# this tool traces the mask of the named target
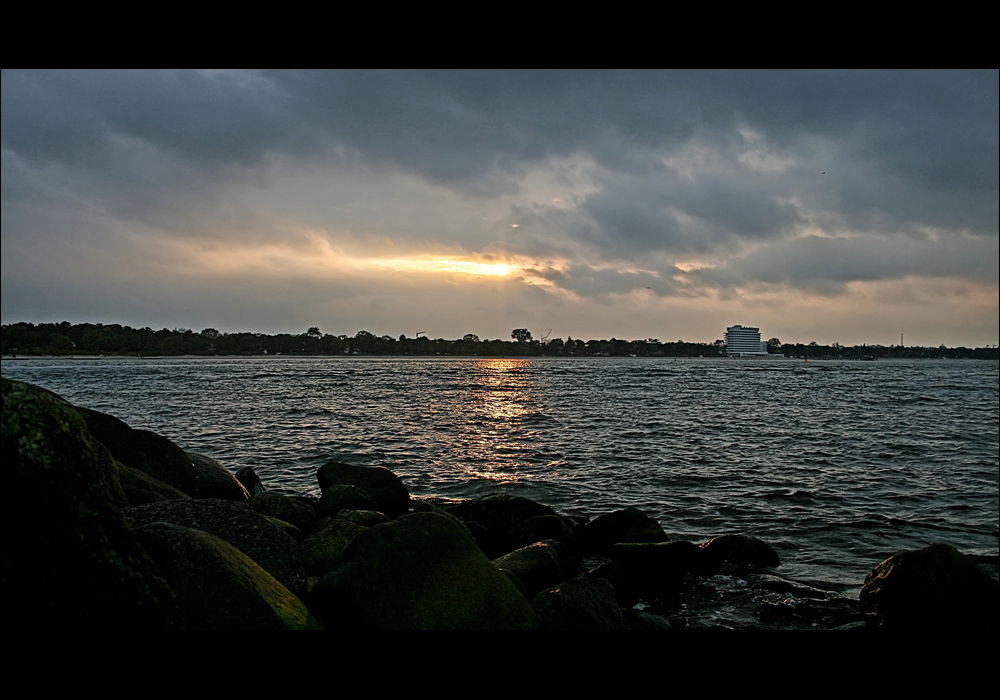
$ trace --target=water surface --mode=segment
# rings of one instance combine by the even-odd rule
[[[249,465],[274,489],[319,494],[314,471],[328,459],[388,467],[401,476],[414,496],[458,499],[505,491],[542,501],[562,510],[592,516],[632,504],[655,516],[671,537],[699,541],[732,531],[762,537],[780,552],[783,575],[857,589],[871,566],[900,550],[943,541],[972,554],[997,556],[1000,479],[1000,380],[997,363],[969,361],[814,362],[767,360],[374,358],[101,359],[3,360],[2,375],[42,385],[78,405],[110,413],[136,427],[160,432],[188,450],[210,454],[232,470]]]

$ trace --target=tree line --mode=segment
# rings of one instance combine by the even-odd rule
[[[377,335],[362,329],[353,336],[324,333],[314,326],[300,334],[224,333],[210,327],[198,332],[182,328],[156,330],[111,324],[74,324],[62,323],[18,323],[0,326],[0,351],[5,356],[32,355],[216,356],[229,355],[425,355],[636,357],[716,357],[725,355],[726,348],[723,340],[705,343],[679,341],[663,342],[653,337],[643,340],[550,338],[536,339],[528,329],[513,329],[510,339],[482,339],[471,333],[455,340],[438,338]],[[965,348],[865,345],[853,346],[786,343],[773,337],[768,343],[769,351],[791,357],[823,359],[866,360],[889,358],[939,358],[998,359],[997,347]]]

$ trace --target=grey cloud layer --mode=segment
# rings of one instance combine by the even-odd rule
[[[468,201],[512,201],[511,222],[522,226],[502,241],[508,252],[570,258],[568,267],[544,277],[587,298],[655,286],[643,270],[660,269],[658,293],[674,293],[672,260],[703,257],[719,267],[690,279],[721,286],[767,282],[809,289],[815,282],[890,279],[907,274],[956,275],[996,284],[996,240],[998,233],[998,72],[292,72],[288,73],[4,72],[2,78],[4,251],[41,236],[57,238],[77,235],[66,228],[41,226],[38,210],[51,205],[82,217],[107,217],[156,229],[161,235],[263,237],[274,236],[281,223],[252,191],[268,191],[278,162],[341,172],[399,173],[451,191]],[[524,180],[527,173],[568,157],[591,162],[591,189],[558,206],[536,200]],[[435,226],[434,212],[419,208],[402,229],[427,230],[426,237],[483,251],[489,236],[489,221],[462,238],[459,225]],[[369,227],[355,214],[368,206],[391,211],[393,202],[360,204],[343,218],[358,233],[390,234],[374,216]],[[799,236],[817,232],[855,235],[834,243]],[[336,227],[336,214],[300,214]],[[896,248],[882,246],[886,236],[910,236]]]

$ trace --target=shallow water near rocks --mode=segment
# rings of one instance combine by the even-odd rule
[[[590,516],[633,505],[656,517],[672,538],[698,542],[727,532],[754,535],[773,545],[783,560],[777,574],[855,595],[870,568],[898,551],[943,541],[967,553],[997,560],[1000,511],[1000,377],[997,363],[969,361],[817,362],[787,360],[665,359],[305,358],[272,357],[201,359],[57,359],[3,360],[2,376],[42,385],[78,405],[110,413],[137,427],[162,433],[187,450],[212,455],[231,470],[252,466],[270,489],[318,494],[315,470],[328,460],[387,467],[400,475],[414,496],[460,499],[504,491],[546,503],[561,511]]]

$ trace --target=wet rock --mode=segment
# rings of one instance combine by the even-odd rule
[[[715,570],[720,570],[725,563],[737,567],[777,567],[781,563],[777,554],[768,544],[757,538],[743,535],[731,534],[714,538],[699,545],[704,553],[709,566]]]
[[[253,497],[267,492],[255,470],[249,467],[243,467],[236,472],[236,478],[252,498]]]
[[[494,560],[493,565],[498,569],[508,570],[514,574],[523,585],[525,594],[529,601],[541,591],[554,586],[565,579],[568,571],[565,567],[565,562],[560,562],[559,543],[550,540],[543,542],[538,542],[514,551]]]
[[[254,511],[263,515],[290,523],[303,532],[308,532],[313,527],[317,520],[316,510],[311,504],[300,498],[271,492],[264,492],[253,497],[247,503]]]
[[[672,631],[673,628],[669,620],[659,615],[640,610],[630,609],[622,609],[621,612],[627,626],[630,631]]]
[[[532,605],[540,629],[552,630],[626,630],[627,626],[616,601],[614,591],[610,583],[600,578],[575,578],[562,583],[557,587],[543,591],[536,596]]]
[[[134,429],[118,418],[90,409],[76,408],[86,423],[91,434],[106,447],[115,459],[136,469],[191,496],[197,496],[199,483],[197,470],[182,449],[168,439],[150,431]]]
[[[521,547],[545,540],[553,540],[572,547],[576,544],[577,536],[573,529],[560,517],[556,515],[546,515],[529,518],[512,529],[508,534],[507,538],[511,545]]]
[[[69,403],[52,393],[32,385],[0,378],[2,401],[0,423],[0,467],[7,498],[0,547],[0,590],[7,605],[4,628],[9,631],[22,629],[97,630],[162,629],[177,625],[175,598],[119,512],[128,503],[119,483],[118,469],[107,449],[91,436],[82,417]]]
[[[307,576],[321,577],[340,563],[343,552],[351,542],[369,528],[338,518],[325,518],[320,521],[315,531],[303,540],[300,547],[301,558]]]
[[[269,573],[293,593],[298,594],[306,588],[296,542],[266,517],[257,513],[245,504],[219,499],[188,499],[190,500],[161,502],[124,510],[124,514],[134,528],[160,521],[207,532],[222,539],[240,550]]]
[[[410,497],[407,488],[397,476],[387,469],[380,467],[367,467],[352,465],[331,461],[319,468],[317,475],[321,490],[325,493],[331,486],[340,485],[354,486],[364,491],[378,505],[374,509],[384,513],[391,518],[396,518],[408,512],[410,508]]]
[[[336,517],[364,527],[370,527],[390,521],[386,515],[380,512],[373,510],[343,510],[338,513]]]
[[[879,628],[915,630],[995,630],[998,622],[998,604],[1000,600],[1000,585],[958,550],[945,544],[937,544],[921,549],[900,553],[882,562],[869,573],[860,594],[862,612],[874,619]]]
[[[662,543],[628,544],[620,543],[613,546],[611,552],[612,561],[627,573],[637,591],[644,596],[658,597],[676,592],[689,574],[702,571],[705,567],[704,554],[695,544],[684,541],[673,541]]]
[[[380,505],[364,490],[351,485],[334,484],[327,487],[323,492],[316,509],[320,518],[336,516],[341,510],[380,510]]]
[[[186,452],[186,455],[197,471],[198,483],[198,498],[215,498],[239,501],[244,501],[250,498],[250,494],[233,474],[212,458],[202,454]]]
[[[241,551],[223,540],[208,533],[163,522],[154,522],[138,528],[137,534],[143,545],[152,555],[178,598],[187,629],[208,630],[264,630],[321,629],[322,625],[296,596]]]
[[[600,553],[608,552],[615,543],[649,543],[666,542],[670,539],[655,520],[636,508],[631,507],[600,516],[589,522],[584,528],[582,533],[584,545],[588,550]]]
[[[138,506],[162,501],[191,498],[187,494],[144,473],[130,466],[116,462],[120,484],[130,506]]]
[[[550,507],[522,497],[501,493],[460,502],[444,510],[466,523],[476,522],[486,530],[486,536],[482,537],[477,533],[477,538],[487,555],[495,558],[516,548],[508,538],[508,534],[517,526],[531,518],[555,514]]]
[[[338,625],[369,629],[526,629],[534,626],[534,616],[526,600],[503,574],[492,566],[466,532],[448,518],[434,513],[416,513],[371,528],[356,538],[343,553],[342,564],[322,578],[313,591],[317,609]]]

